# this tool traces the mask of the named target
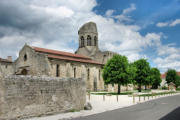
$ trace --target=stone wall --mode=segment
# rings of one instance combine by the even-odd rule
[[[73,110],[82,110],[86,101],[86,84],[85,80],[78,78],[77,79],[71,78],[61,78],[63,79],[52,77],[47,77],[25,76],[9,76],[4,78],[0,78],[0,119],[6,119],[17,118],[19,119],[23,117],[39,116],[64,112],[67,112]]]
[[[49,65],[48,57],[44,54],[36,52],[29,46],[27,45],[25,45],[21,50],[19,53],[19,57],[17,59],[14,63],[15,70],[16,74],[22,74],[20,73],[24,70],[27,70],[27,74],[29,75],[33,75],[37,76],[42,75],[48,75],[49,77],[50,71],[50,63]],[[26,60],[25,58],[26,55]]]

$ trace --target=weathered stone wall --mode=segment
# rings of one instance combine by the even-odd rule
[[[14,73],[13,64],[8,62],[0,62],[0,76],[8,75],[12,75]]]
[[[104,90],[104,82],[102,76],[102,67],[103,66],[99,65],[84,63],[76,62],[60,60],[51,60],[49,61],[51,65],[51,71],[50,69],[51,76],[56,76],[56,65],[59,65],[59,77],[62,78],[70,77],[74,78],[74,73],[77,74],[75,76],[77,78],[82,78],[86,80],[86,82],[87,90],[94,91],[95,83],[97,87],[97,91],[101,91]],[[89,68],[89,80],[88,78],[88,74],[87,72]],[[74,67],[77,70],[74,72]]]
[[[27,70],[27,74],[30,75],[37,75],[35,76],[44,75],[48,75],[49,77],[50,71],[50,65],[48,59],[48,57],[44,54],[36,52],[29,46],[27,45],[25,45],[19,53],[19,57],[18,58],[14,63],[15,71],[17,74],[21,73],[24,69]],[[26,55],[26,59],[25,61],[25,57]]]
[[[20,118],[23,117],[38,116],[50,114],[54,114],[58,113],[65,112],[72,110],[78,110],[83,109],[84,105],[86,101],[86,85],[85,80],[78,78],[79,79],[69,78],[62,78],[64,79],[50,77],[46,77],[26,76],[9,76],[4,78],[0,78],[0,119]]]

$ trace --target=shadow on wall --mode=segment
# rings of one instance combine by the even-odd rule
[[[158,120],[180,120],[180,107],[177,108],[169,113],[165,116]]]

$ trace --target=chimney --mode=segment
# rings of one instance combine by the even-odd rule
[[[7,60],[12,61],[12,56],[8,56],[7,59]]]

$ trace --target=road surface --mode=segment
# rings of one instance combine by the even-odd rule
[[[73,120],[180,120],[180,95],[174,95],[176,96],[171,96],[165,97],[150,101],[142,103],[128,107],[115,110],[102,113],[84,117],[72,119]]]

